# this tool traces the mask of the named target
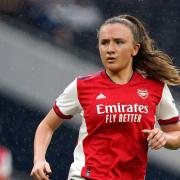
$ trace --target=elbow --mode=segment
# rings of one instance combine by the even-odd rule
[[[164,147],[167,149],[172,150],[176,150],[180,148],[176,146],[165,145]]]
[[[180,137],[178,136],[167,136],[167,141],[164,147],[171,150],[176,150],[180,148]]]
[[[39,124],[39,125],[37,129],[37,130],[42,131],[48,133],[53,134],[54,130],[46,123],[43,121]]]

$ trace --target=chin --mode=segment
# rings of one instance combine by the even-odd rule
[[[118,66],[118,67],[115,65],[109,65],[105,67],[107,68],[106,69],[111,72],[116,73],[121,71],[123,69],[121,68]]]

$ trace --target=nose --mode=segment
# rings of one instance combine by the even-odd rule
[[[115,47],[114,43],[110,42],[108,46],[107,47],[107,52],[108,54],[112,54],[115,53]]]

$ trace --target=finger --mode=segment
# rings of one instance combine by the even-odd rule
[[[156,150],[161,148],[164,147],[165,143],[166,145],[166,139],[163,135],[157,142],[158,143],[155,143],[152,147],[152,149]]]
[[[157,145],[159,140],[160,139],[161,139],[163,134],[160,132],[159,132],[153,137],[151,137],[153,138],[149,140],[149,142],[148,146],[153,147],[155,146],[153,145]]]
[[[34,180],[48,180],[48,176],[47,178],[45,174],[42,170],[36,170],[32,172],[31,175],[32,176]]]
[[[145,129],[141,131],[144,132],[142,133],[148,134],[152,131],[148,129]]]
[[[146,136],[147,134],[146,139],[147,137],[147,141],[149,141],[148,137],[150,137],[148,135],[150,134],[152,130],[147,129],[143,129],[142,131]]]
[[[49,163],[46,163],[45,166],[45,171],[47,175],[50,175],[52,173]]]
[[[152,142],[155,141],[156,142],[160,140],[164,135],[164,133],[163,132],[159,130],[156,135],[154,135],[153,139],[152,137]]]
[[[37,173],[40,178],[39,180],[48,180],[48,178],[43,170],[38,170]]]
[[[157,139],[153,139],[153,141],[149,143],[149,147],[151,147],[151,149],[158,149],[162,147],[162,145],[163,147],[165,142],[165,138],[163,135],[161,138]]]
[[[32,179],[38,179],[36,178],[36,174],[33,168],[30,175],[30,176],[34,178]]]
[[[153,148],[153,150],[157,150],[163,147],[164,147],[165,143],[164,144],[160,144],[157,146]]]
[[[40,175],[34,172],[32,172],[31,174],[31,178],[32,176],[34,180],[41,180],[40,176],[38,176]]]
[[[30,174],[30,176],[33,176],[33,169]]]
[[[159,129],[152,129],[154,130],[150,130],[152,131],[150,132],[148,137],[147,140],[149,141],[153,139],[155,135],[156,137],[157,133],[158,135]]]

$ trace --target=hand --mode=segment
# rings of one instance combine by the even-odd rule
[[[151,149],[157,150],[161,148],[162,147],[164,147],[167,141],[167,138],[165,133],[159,129],[157,128],[151,130],[145,129],[141,131],[144,132],[146,134],[148,134],[148,139],[147,137],[148,145]]]
[[[50,169],[49,163],[44,160],[45,161],[36,161],[34,164],[33,168],[31,172],[31,176],[32,176],[34,180],[49,180],[49,176],[52,172],[51,171],[51,167]]]

